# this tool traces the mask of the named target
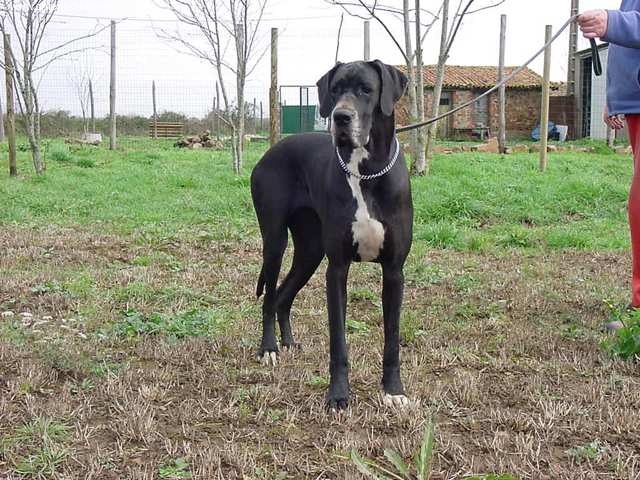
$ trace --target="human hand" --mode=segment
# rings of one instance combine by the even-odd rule
[[[607,31],[608,19],[608,14],[606,10],[591,10],[580,14],[577,20],[584,37],[590,39],[604,37]]]
[[[624,128],[624,123],[622,115],[617,115],[609,116],[606,106],[603,115],[603,120],[606,125],[610,128],[616,130],[620,130]]]

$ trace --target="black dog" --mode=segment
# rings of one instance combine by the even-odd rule
[[[259,355],[264,364],[275,363],[278,350],[275,329],[276,315],[280,328],[283,348],[295,346],[289,320],[291,307],[297,293],[307,282],[326,254],[328,258],[326,286],[330,335],[330,383],[326,398],[328,408],[341,410],[348,405],[349,393],[347,348],[345,338],[346,284],[351,261],[370,261],[382,264],[383,278],[384,351],[382,384],[386,404],[404,405],[408,404],[400,377],[399,346],[399,319],[404,286],[403,267],[411,246],[413,212],[408,171],[395,134],[394,105],[404,93],[407,79],[400,71],[379,61],[338,64],[317,82],[321,115],[332,119],[331,134],[313,133],[290,136],[273,146],[256,165],[251,178],[252,197],[263,239],[263,264],[257,287],[258,298],[266,290],[263,306],[263,332]],[[292,267],[282,284],[275,289],[288,237],[287,230],[291,232],[294,248]]]

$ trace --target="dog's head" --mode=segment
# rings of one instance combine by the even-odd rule
[[[331,128],[334,144],[341,146],[361,147],[368,143],[375,113],[380,113],[387,117],[393,115],[394,106],[403,94],[407,83],[407,77],[396,68],[376,60],[368,62],[361,61],[343,64],[339,62],[317,82],[320,105],[320,115],[325,118],[331,116]]]

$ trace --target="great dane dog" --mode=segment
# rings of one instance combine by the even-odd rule
[[[404,93],[407,81],[406,76],[395,68],[377,60],[369,62],[338,63],[317,82],[321,117],[331,117],[331,133],[306,133],[287,137],[272,147],[257,164],[251,176],[251,191],[263,241],[263,263],[257,286],[257,297],[265,293],[262,314],[262,338],[258,358],[267,365],[276,363],[278,350],[275,328],[276,316],[280,328],[282,348],[296,347],[290,325],[290,310],[296,294],[305,285],[326,254],[328,259],[326,286],[330,339],[330,382],[326,396],[327,407],[332,410],[345,409],[349,401],[348,360],[345,336],[346,284],[351,261],[380,262],[383,276],[382,300],[384,321],[384,346],[382,385],[385,404],[402,406],[408,405],[400,375],[399,346],[399,320],[404,287],[403,267],[411,246],[413,211],[408,171],[395,133],[394,106]],[[294,251],[291,269],[280,286],[276,288],[283,255],[288,241],[288,230],[292,236]]]

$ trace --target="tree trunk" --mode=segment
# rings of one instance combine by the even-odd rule
[[[447,58],[447,42],[448,32],[449,0],[444,0],[442,11],[442,25],[440,51],[437,68],[436,80],[433,93],[431,113],[431,117],[435,117],[439,115],[440,98],[444,81],[445,69]],[[434,122],[428,127],[426,145],[426,159],[424,173],[428,175],[433,155],[433,145],[436,139],[438,122]]]
[[[242,169],[243,151],[245,124],[245,111],[244,90],[246,74],[247,59],[245,53],[245,25],[241,23],[236,25],[236,45],[237,63],[236,82],[237,90],[236,94],[238,104],[236,126],[236,148],[234,162],[234,172],[239,175]]]
[[[35,121],[36,116],[33,111],[26,115],[27,131],[27,135],[30,146],[35,172],[39,175],[44,173],[45,169],[44,163],[42,159],[41,151],[36,130]]]
[[[417,121],[420,122],[424,121],[424,95],[423,72],[423,64],[421,43],[420,38],[421,40],[420,0],[415,0],[415,14],[416,36],[416,91]],[[413,164],[413,174],[418,175],[424,175],[426,168],[425,137],[425,128],[420,128],[416,130],[417,134],[416,149],[416,158]]]
[[[407,93],[409,104],[409,124],[416,123],[418,114],[416,95],[416,91],[415,74],[412,61],[413,55],[411,36],[409,13],[409,0],[403,0],[403,17],[405,40],[405,49],[407,74],[408,80]],[[412,169],[414,171],[416,162],[418,158],[418,133],[415,129],[410,131],[410,150]]]
[[[234,172],[237,174],[241,174],[243,154],[243,145],[245,125],[245,116],[244,93],[244,87],[239,84],[237,93],[238,101],[238,111],[236,135],[236,140],[237,144],[236,151],[236,156],[234,160]]]

